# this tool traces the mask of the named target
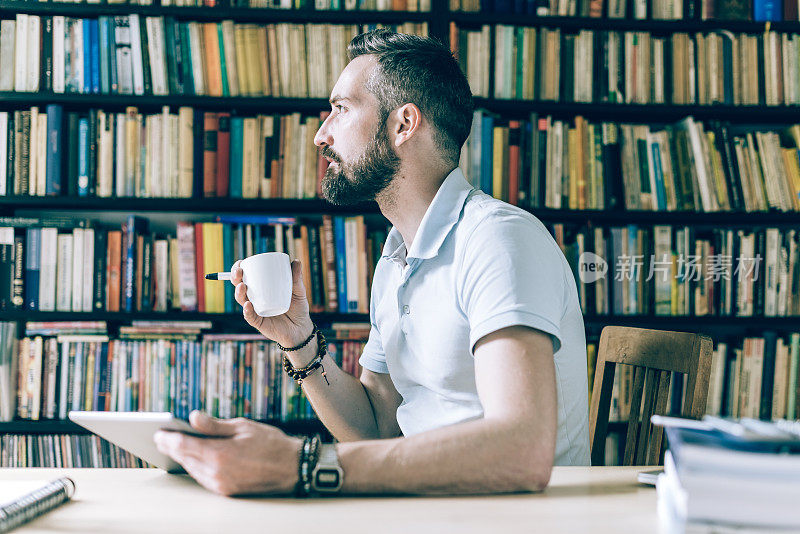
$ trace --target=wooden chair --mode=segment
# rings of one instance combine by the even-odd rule
[[[699,419],[705,413],[713,346],[712,341],[707,335],[616,326],[607,326],[602,329],[599,343],[590,411],[591,453],[592,465],[603,465],[613,382],[616,364],[628,364],[634,367],[630,399],[630,410],[622,465],[654,465],[660,463],[663,429],[652,425],[649,418],[654,414],[666,414],[671,374],[675,372],[688,374],[681,416]]]

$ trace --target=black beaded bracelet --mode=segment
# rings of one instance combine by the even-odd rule
[[[316,324],[312,323],[313,327],[312,332],[308,338],[302,343],[294,347],[288,348],[283,347],[279,342],[275,342],[279,349],[284,352],[291,352],[299,350],[303,348],[308,345],[317,333],[318,332],[318,328]]]

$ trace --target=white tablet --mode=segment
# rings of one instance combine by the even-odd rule
[[[184,420],[179,419],[169,412],[116,412],[94,411],[70,411],[68,415],[69,419],[82,426],[101,437],[153,465],[172,473],[184,472],[183,468],[171,458],[159,452],[154,442],[153,436],[158,429],[174,430],[198,436],[201,435]]]

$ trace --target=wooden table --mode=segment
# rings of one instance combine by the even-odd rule
[[[162,532],[171,534],[200,532],[229,533],[255,532],[272,534],[295,533],[307,534],[459,533],[561,532],[598,534],[627,532],[646,533],[658,531],[655,489],[636,482],[636,473],[651,467],[555,467],[548,489],[541,493],[492,496],[420,498],[354,498],[346,497],[304,500],[285,498],[237,498],[221,497],[205,490],[188,477],[171,475],[156,469],[0,469],[0,484],[7,480],[50,479],[65,475],[72,477],[76,484],[76,493],[72,501],[20,528],[19,532],[102,533]]]

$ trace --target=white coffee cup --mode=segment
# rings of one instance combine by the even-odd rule
[[[259,316],[268,317],[279,315],[286,313],[290,306],[293,286],[290,259],[287,254],[280,252],[267,252],[245,258],[240,264],[243,271],[242,281],[247,287],[247,297],[253,304],[255,311]]]

